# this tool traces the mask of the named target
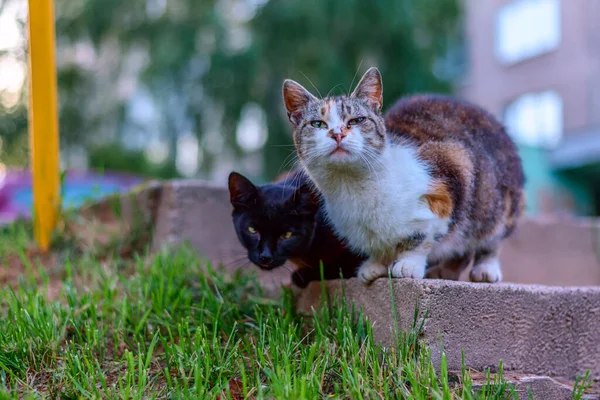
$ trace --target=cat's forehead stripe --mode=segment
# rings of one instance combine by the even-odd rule
[[[329,118],[329,124],[331,129],[336,128],[342,126],[343,122],[339,108],[338,109],[338,104],[334,104],[334,105],[335,106],[330,109]],[[335,99],[331,101],[335,102]]]

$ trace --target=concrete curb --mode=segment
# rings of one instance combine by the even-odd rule
[[[419,307],[419,320],[428,312],[421,338],[433,350],[432,359],[437,365],[440,360],[440,338],[445,349],[449,369],[461,370],[461,351],[464,351],[467,367],[482,371],[488,367],[494,372],[502,359],[505,371],[573,378],[589,369],[594,379],[600,379],[600,287],[559,288],[530,285],[498,284],[477,284],[436,280],[402,280],[392,281],[396,313],[401,331],[409,330],[414,320],[415,305]],[[379,279],[369,286],[364,286],[354,278],[345,282],[331,281],[325,284],[330,296],[343,295],[345,301],[353,301],[373,323],[376,338],[386,345],[393,345],[393,316],[389,280]],[[320,283],[315,282],[299,294],[297,305],[300,311],[307,312],[319,304],[322,288]]]
[[[520,400],[525,400],[529,399],[529,393],[533,394],[535,399],[554,400],[569,400],[573,398],[573,393],[574,389],[572,384],[567,384],[546,376],[507,373],[503,375],[504,382],[513,385],[515,392]],[[488,383],[488,378],[485,373],[475,372],[471,372],[470,375],[472,382],[472,388],[476,391],[482,390]],[[449,371],[449,375],[450,379],[456,382],[460,382],[461,376],[460,372]],[[594,400],[598,399],[597,394],[583,394],[582,398],[588,400]],[[491,375],[489,380],[493,382],[495,376]]]

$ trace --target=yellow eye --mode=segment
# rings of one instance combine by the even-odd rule
[[[284,239],[288,239],[293,236],[292,232],[286,232],[285,234],[281,235],[281,238]]]
[[[327,124],[324,121],[316,120],[317,121],[313,121],[309,124],[313,127],[321,129],[325,129],[327,128]]]
[[[249,232],[253,234],[257,233],[257,231],[251,226],[249,226],[248,229]]]

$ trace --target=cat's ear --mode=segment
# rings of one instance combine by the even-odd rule
[[[289,120],[295,125],[298,125],[301,121],[303,117],[302,113],[305,109],[305,107],[308,103],[317,99],[300,84],[290,79],[286,79],[283,84],[283,98]]]
[[[249,205],[250,203],[255,201],[258,195],[258,189],[252,182],[242,175],[232,171],[229,176],[228,183],[231,203],[234,207],[242,205]]]
[[[315,192],[310,186],[310,185],[306,183],[297,188],[292,198],[296,206],[296,209],[306,215],[315,215],[318,210],[320,201],[319,197]]]
[[[377,68],[373,67],[366,71],[366,72],[361,79],[356,88],[350,96],[363,99],[376,111],[382,110],[383,100],[382,94],[383,90],[381,74]]]

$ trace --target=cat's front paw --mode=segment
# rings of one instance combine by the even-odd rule
[[[476,265],[475,264],[470,273],[470,280],[473,282],[479,282],[496,283],[502,281],[502,274],[501,267],[500,263],[498,259],[491,259],[493,260],[488,260]]]
[[[367,260],[360,266],[357,272],[357,277],[363,284],[367,284],[381,277],[386,277],[388,274],[388,268],[380,263],[376,262],[372,260]]]
[[[426,256],[414,254],[402,257],[393,262],[391,266],[391,273],[392,277],[397,278],[407,278],[420,279],[424,278],[425,274],[426,264],[427,258]]]

